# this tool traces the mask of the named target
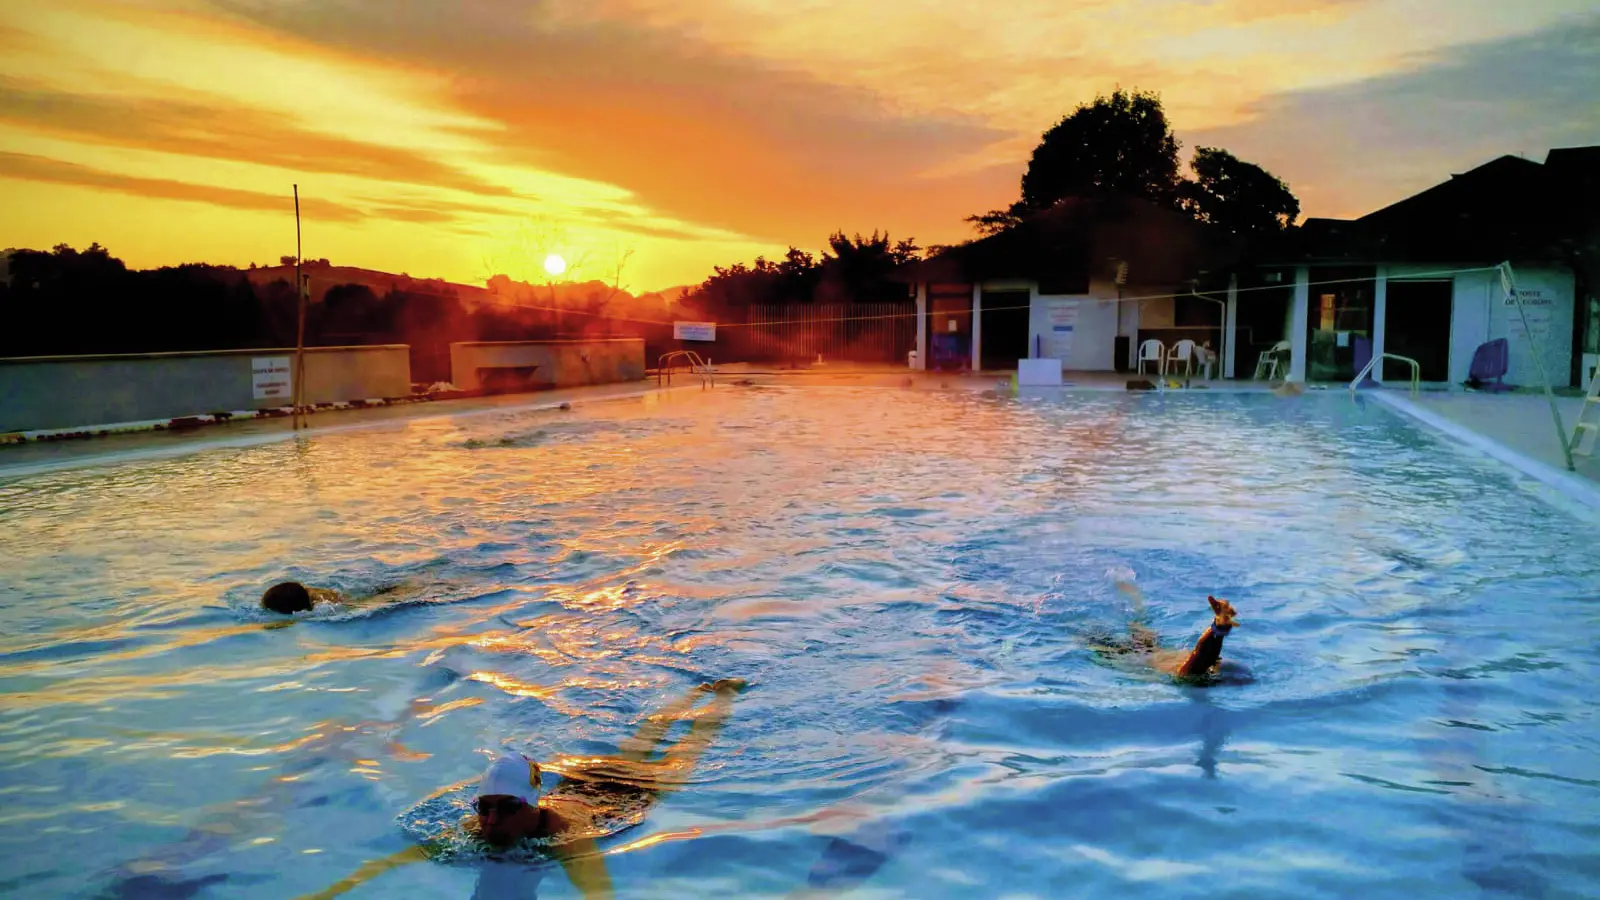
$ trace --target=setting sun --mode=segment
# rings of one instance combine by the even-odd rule
[[[564,273],[567,267],[566,261],[559,255],[555,254],[551,254],[545,258],[543,265],[545,270],[549,275],[558,276]]]

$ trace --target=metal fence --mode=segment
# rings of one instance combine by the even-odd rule
[[[727,323],[718,328],[713,358],[754,362],[814,360],[819,354],[827,359],[863,362],[904,363],[908,353],[915,348],[917,327],[914,300],[850,303],[752,305],[746,309],[744,323]]]

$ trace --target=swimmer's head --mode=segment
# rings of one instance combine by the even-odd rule
[[[473,805],[478,815],[479,833],[485,841],[494,844],[508,844],[534,834],[540,821],[538,803],[542,782],[542,774],[538,764],[518,753],[506,753],[492,762],[483,775]]]
[[[261,606],[271,611],[285,615],[312,610],[313,600],[310,590],[301,583],[291,581],[273,585],[262,595]]]

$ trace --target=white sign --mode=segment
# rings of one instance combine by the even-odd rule
[[[714,342],[716,326],[715,322],[696,322],[674,321],[674,338],[678,340]]]
[[[1073,341],[1077,326],[1080,300],[1051,299],[1048,303],[1048,328],[1043,355],[1066,363],[1070,359]]]
[[[1537,346],[1544,347],[1551,335],[1551,316],[1554,298],[1541,288],[1522,288],[1517,291],[1517,297],[1506,296],[1502,302],[1504,306],[1511,307],[1507,314],[1508,337],[1516,340],[1524,336],[1531,337]],[[1521,310],[1516,308],[1520,299]],[[1526,319],[1526,329],[1524,325],[1524,315]]]
[[[270,357],[268,358],[252,358],[252,378],[253,398],[258,400],[269,399],[282,400],[289,403],[292,399],[292,380],[289,357]]]
[[[1541,382],[1538,354],[1542,359],[1544,372],[1555,386],[1571,385],[1571,374],[1574,301],[1572,275],[1556,270],[1530,266],[1515,272],[1517,297],[1506,296],[1500,279],[1490,280],[1491,304],[1488,339],[1504,337],[1509,340],[1510,361],[1505,383],[1537,387]]]

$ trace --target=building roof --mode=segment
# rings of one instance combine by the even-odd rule
[[[1238,252],[1238,241],[1181,213],[1138,198],[1115,196],[1069,198],[1006,231],[951,248],[928,259],[900,267],[890,277],[900,282],[965,283],[1005,279],[1081,282],[1114,276],[1121,261],[1128,264],[1127,281],[1138,284],[1175,284],[1230,264]]]
[[[1496,262],[1507,260],[1560,260],[1595,241],[1595,172],[1600,166],[1600,146],[1552,150],[1543,164],[1515,156],[1502,156],[1402,200],[1353,220],[1309,219],[1300,227],[1255,248],[1251,255],[1262,262]]]

